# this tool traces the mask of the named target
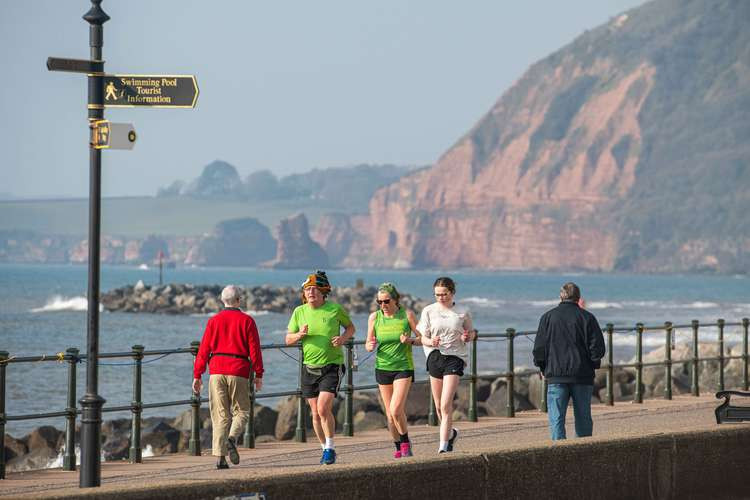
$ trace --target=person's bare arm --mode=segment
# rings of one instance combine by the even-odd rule
[[[340,346],[344,344],[354,337],[355,329],[354,324],[350,323],[345,329],[342,335],[336,336],[332,338],[332,344],[335,346]]]
[[[374,323],[377,312],[370,313],[368,320],[368,328],[366,342],[365,347],[368,352],[372,352],[376,348],[377,342],[376,337],[374,331]]]
[[[285,343],[290,346],[302,341],[304,337],[308,332],[308,325],[304,324],[299,332],[287,332],[285,339]]]

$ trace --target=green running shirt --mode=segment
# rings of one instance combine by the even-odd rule
[[[386,317],[381,310],[377,310],[374,325],[375,336],[378,341],[375,365],[377,369],[388,371],[396,371],[413,370],[412,345],[400,342],[400,334],[410,335],[411,330],[405,309],[400,307],[398,312],[391,318]]]
[[[326,301],[319,307],[314,309],[306,303],[295,308],[288,324],[288,331],[294,333],[299,332],[303,325],[308,324],[308,333],[302,338],[304,364],[319,366],[330,364],[344,364],[344,359],[341,347],[334,347],[331,343],[331,339],[342,334],[341,327],[348,327],[352,322],[347,312],[339,304]]]

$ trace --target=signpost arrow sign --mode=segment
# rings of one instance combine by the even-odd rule
[[[106,75],[102,78],[104,93],[104,107],[129,107],[184,108],[195,108],[199,92],[195,76],[189,75]]]
[[[51,71],[56,71],[75,72],[91,74],[103,72],[103,67],[104,61],[85,60],[64,58],[48,57],[47,62],[47,68]]]

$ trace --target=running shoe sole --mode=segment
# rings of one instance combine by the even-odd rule
[[[447,451],[453,452],[454,444],[457,439],[458,435],[458,431],[455,427],[452,430],[452,435],[448,442],[448,444]]]

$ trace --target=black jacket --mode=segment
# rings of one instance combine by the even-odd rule
[[[534,364],[540,368],[549,383],[566,383],[593,384],[595,369],[600,367],[601,359],[605,353],[604,337],[597,320],[593,314],[579,307],[576,302],[563,301],[555,308],[547,312],[541,317],[533,349]]]

